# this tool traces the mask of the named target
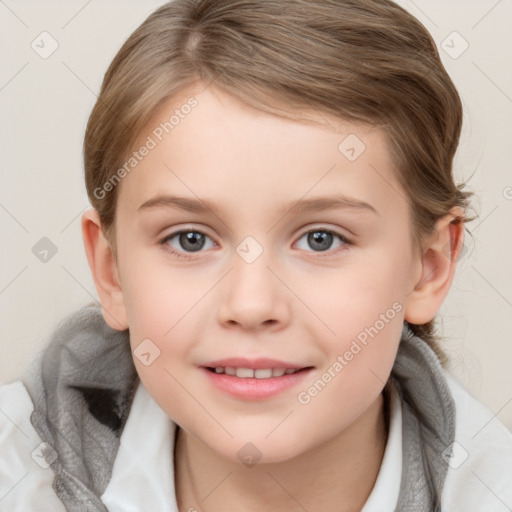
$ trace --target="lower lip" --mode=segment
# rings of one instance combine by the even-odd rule
[[[252,378],[241,378],[234,376],[212,372],[205,368],[201,368],[206,374],[212,384],[222,391],[236,398],[246,400],[259,400],[273,397],[303,381],[311,372],[312,368],[305,369],[297,373],[264,379]]]

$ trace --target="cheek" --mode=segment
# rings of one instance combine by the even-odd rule
[[[196,306],[208,292],[215,282],[213,275],[203,276],[189,269],[178,269],[165,264],[165,259],[159,256],[150,258],[143,253],[139,255],[132,255],[124,261],[124,266],[120,269],[122,278],[123,294],[129,320],[130,332],[137,336],[161,338],[168,335],[183,319],[194,315]]]
[[[403,326],[404,314],[404,299],[408,292],[407,282],[402,273],[408,263],[405,256],[384,254],[368,261],[334,270],[315,276],[315,286],[303,286],[300,292],[304,294],[305,301],[320,321],[304,320],[303,330],[315,325],[316,343],[325,356],[323,371],[328,384],[324,393],[321,382],[317,387],[322,390],[322,398],[317,401],[328,409],[329,400],[337,400],[343,395],[347,408],[353,410],[363,405],[368,405],[378,394],[388,379],[396,354]],[[316,391],[312,388],[311,395],[306,391],[304,401],[311,399]]]
[[[129,320],[130,340],[135,366],[143,384],[154,399],[171,418],[182,421],[190,415],[199,414],[194,408],[187,390],[194,389],[194,384],[190,382],[190,373],[186,372],[193,348],[201,341],[196,329],[207,313],[204,309],[203,299],[215,282],[212,277],[203,278],[185,271],[179,272],[164,265],[144,261],[140,255],[134,254],[124,260],[124,266],[121,271],[126,308]]]
[[[386,311],[385,316],[372,323],[365,323],[347,316],[353,326],[339,326],[339,331],[346,330],[356,334],[333,336],[330,342],[324,343],[324,349],[328,352],[325,364],[299,391],[296,398],[298,405],[297,418],[302,417],[312,428],[316,428],[327,438],[346,428],[357,420],[374,402],[382,391],[390,375],[398,348],[403,324],[403,313],[397,303],[394,308]]]
[[[357,337],[359,333],[376,324],[379,331],[383,329],[382,320],[386,325],[393,323],[401,324],[403,317],[402,311],[405,298],[409,292],[407,282],[402,271],[408,265],[406,261],[387,261],[383,258],[377,258],[367,262],[362,261],[356,265],[350,265],[345,268],[333,269],[297,280],[297,293],[308,306],[311,311],[325,327],[325,339],[332,343]],[[344,348],[342,343],[339,348]]]

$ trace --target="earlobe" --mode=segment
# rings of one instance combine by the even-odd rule
[[[455,207],[450,213],[439,220],[436,224],[436,229],[430,238],[425,242],[420,264],[421,268],[421,277],[415,284],[414,288],[406,299],[405,318],[409,323],[421,325],[427,323],[435,317],[448,293],[455,273],[457,261],[463,246],[463,238],[464,222],[457,220],[463,218],[464,213],[461,208]]]
[[[82,216],[82,235],[87,258],[100,300],[104,318],[108,325],[114,329],[121,331],[127,329],[128,325],[123,293],[116,262],[112,250],[103,233],[98,213],[95,209],[89,209]]]

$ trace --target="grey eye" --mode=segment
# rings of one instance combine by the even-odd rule
[[[166,237],[162,242],[167,244],[175,250],[179,252],[197,252],[202,250],[206,246],[208,241],[210,241],[210,248],[214,246],[213,240],[202,232],[190,230],[174,233]]]
[[[299,248],[307,251],[322,252],[335,248],[347,243],[347,241],[343,236],[327,230],[321,229],[317,229],[304,234],[299,240],[298,244]],[[335,243],[336,239],[340,240],[337,244]]]

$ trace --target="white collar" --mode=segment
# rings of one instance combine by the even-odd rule
[[[155,402],[141,383],[139,383],[127,422],[121,436],[119,450],[114,463],[111,480],[101,498],[110,512],[137,512],[141,510],[157,510],[161,512],[179,512],[177,507],[174,484],[174,463],[173,459],[176,425]],[[391,386],[390,421],[388,438],[382,463],[374,488],[361,512],[380,512],[384,510],[394,510],[397,504],[401,480],[402,460],[402,415],[400,398],[394,386]]]
[[[176,426],[148,393],[144,386],[139,382],[128,418],[120,439],[119,450],[114,463],[111,479],[101,499],[110,512],[138,512],[145,510],[164,512],[179,512],[175,498],[173,457]]]
[[[384,510],[395,510],[398,500],[400,489],[402,470],[402,409],[401,400],[393,380],[391,380],[390,391],[390,406],[388,439],[380,469],[374,487],[361,512],[381,512]]]

